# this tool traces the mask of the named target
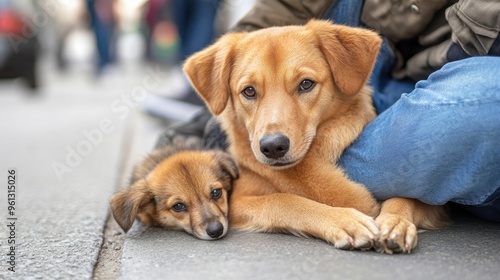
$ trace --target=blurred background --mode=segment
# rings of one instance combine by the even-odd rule
[[[252,6],[252,1],[239,0],[0,0],[0,149],[0,173],[7,178],[7,170],[16,170],[15,212],[7,213],[7,190],[0,196],[1,218],[19,218],[16,234],[16,253],[18,273],[6,275],[7,253],[10,249],[5,237],[0,240],[1,279],[55,278],[91,278],[103,243],[103,229],[109,214],[109,197],[121,187],[126,187],[132,167],[146,154],[151,152],[158,137],[168,125],[189,119],[203,108],[202,102],[192,90],[181,71],[181,64],[188,55],[203,48],[229,29]],[[109,257],[116,266],[108,271],[119,271],[120,256]],[[122,245],[118,243],[101,252],[121,252]],[[8,236],[7,227],[0,227],[0,236]],[[113,241],[118,238],[115,232],[110,230]]]
[[[148,78],[152,80],[141,95],[136,94],[128,104],[141,111],[168,120],[187,120],[203,106],[202,102],[192,90],[181,70],[182,63],[187,56],[205,47],[228,30],[251,8],[253,1],[245,0],[39,0],[0,0],[0,109],[2,100],[22,99],[26,102],[33,102],[33,98],[40,99],[47,98],[61,92],[65,99],[74,94],[85,94],[90,91],[105,94],[130,92],[135,86],[144,84]]]
[[[254,4],[251,0],[0,0],[0,144],[0,179],[5,183],[0,197],[0,216],[6,224],[8,219],[16,218],[16,232],[4,225],[0,227],[0,279],[117,279],[121,271],[145,275],[152,266],[157,266],[156,272],[172,269],[178,270],[183,258],[193,264],[220,264],[220,258],[213,246],[228,246],[224,243],[196,244],[194,239],[186,239],[201,255],[188,250],[178,250],[178,237],[153,229],[126,239],[111,217],[109,211],[109,198],[116,191],[127,186],[133,166],[154,148],[155,142],[168,125],[190,119],[203,109],[203,104],[188,84],[180,68],[184,59],[192,53],[202,49],[231,28]],[[345,256],[329,255],[332,251],[316,240],[309,239],[297,244],[293,238],[282,247],[301,252],[284,267],[280,259],[258,247],[277,249],[271,245],[284,236],[247,238],[235,235],[232,240],[240,243],[232,253],[246,252],[243,262],[250,262],[248,266],[240,266],[240,261],[230,262],[229,273],[251,270],[250,275],[259,275],[268,270],[267,263],[298,279],[305,274],[292,274],[301,270],[301,264],[312,264],[305,272]],[[459,230],[459,237],[471,248],[481,248],[475,252],[463,251],[462,243],[456,245],[458,253],[448,260],[449,251],[434,250],[436,246],[456,237],[457,232],[449,231],[443,235],[436,234],[436,244],[423,242],[434,255],[424,254],[425,264],[437,260],[443,273],[457,274],[457,262],[483,266],[465,266],[463,271],[493,271],[493,275],[498,275],[498,229],[475,224],[470,229],[482,233],[484,238],[469,234],[468,229]],[[8,171],[15,171],[15,211],[7,212],[8,205],[12,206],[11,190],[6,188]],[[7,266],[12,259],[10,237],[16,236],[16,272],[7,272]],[[159,265],[157,259],[171,263],[176,267]],[[470,255],[482,256],[486,251],[487,259],[478,257],[471,263]],[[194,275],[184,269],[179,270],[182,275]],[[400,258],[412,263],[416,259]]]

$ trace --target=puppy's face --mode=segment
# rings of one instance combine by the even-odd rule
[[[231,187],[232,180],[238,177],[236,165],[228,155],[221,152],[184,151],[173,155],[164,160],[145,178],[138,181],[128,189],[115,195],[111,200],[111,206],[115,218],[125,231],[129,229],[137,215],[142,222],[149,225],[173,229],[181,229],[201,239],[210,240],[221,238],[228,232],[228,192]]]
[[[381,41],[379,37],[371,31],[334,25],[325,21],[311,21],[305,26],[274,27],[250,33],[226,35],[215,44],[188,59],[184,68],[192,83],[214,114],[219,114],[230,106],[237,120],[229,120],[245,127],[254,157],[262,163],[275,168],[284,168],[292,166],[301,161],[307,152],[321,123],[345,112],[350,100],[361,90],[369,76]]]

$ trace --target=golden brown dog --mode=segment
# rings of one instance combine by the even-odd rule
[[[436,227],[439,209],[409,199],[397,198],[386,201],[379,212],[379,205],[365,187],[348,179],[336,163],[341,154],[359,135],[365,125],[375,117],[370,90],[366,85],[382,41],[377,34],[367,30],[336,25],[327,21],[313,20],[304,26],[275,27],[248,33],[226,34],[213,45],[195,54],[186,61],[184,68],[193,86],[219,120],[228,137],[230,153],[235,157],[240,169],[240,178],[235,184],[230,203],[230,226],[253,231],[274,232],[288,232],[299,235],[313,236],[334,244],[338,248],[369,248],[376,242],[385,252],[410,251],[416,244],[416,226]]]
[[[213,240],[223,237],[228,231],[228,193],[231,189],[234,180],[238,178],[238,171],[236,164],[228,154],[220,151],[203,151],[202,150],[177,146],[167,146],[155,151],[147,157],[135,168],[132,178],[130,187],[114,195],[110,201],[112,212],[116,220],[125,232],[129,230],[137,216],[145,225],[158,226],[170,229],[182,229],[198,238],[206,240]]]

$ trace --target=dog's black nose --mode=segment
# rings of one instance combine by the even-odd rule
[[[260,151],[268,158],[277,159],[283,157],[288,151],[290,146],[290,142],[288,138],[281,134],[276,134],[274,135],[265,136],[259,141],[260,147]]]
[[[207,234],[211,237],[213,238],[217,238],[221,236],[223,233],[224,229],[223,225],[219,222],[213,222],[209,224],[206,230]]]

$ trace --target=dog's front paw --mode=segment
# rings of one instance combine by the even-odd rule
[[[333,243],[334,247],[345,250],[350,250],[354,249],[363,250],[368,250],[374,247],[375,242],[378,240],[379,234],[379,230],[375,221],[372,217],[366,215],[354,209],[345,208],[339,210],[334,220],[334,226],[330,228],[330,230],[326,232],[326,241]]]
[[[383,252],[391,254],[394,253],[409,253],[417,246],[417,229],[414,224],[406,219],[395,214],[382,214],[375,219],[380,231],[380,235],[379,240],[375,244],[375,249],[379,252]]]

